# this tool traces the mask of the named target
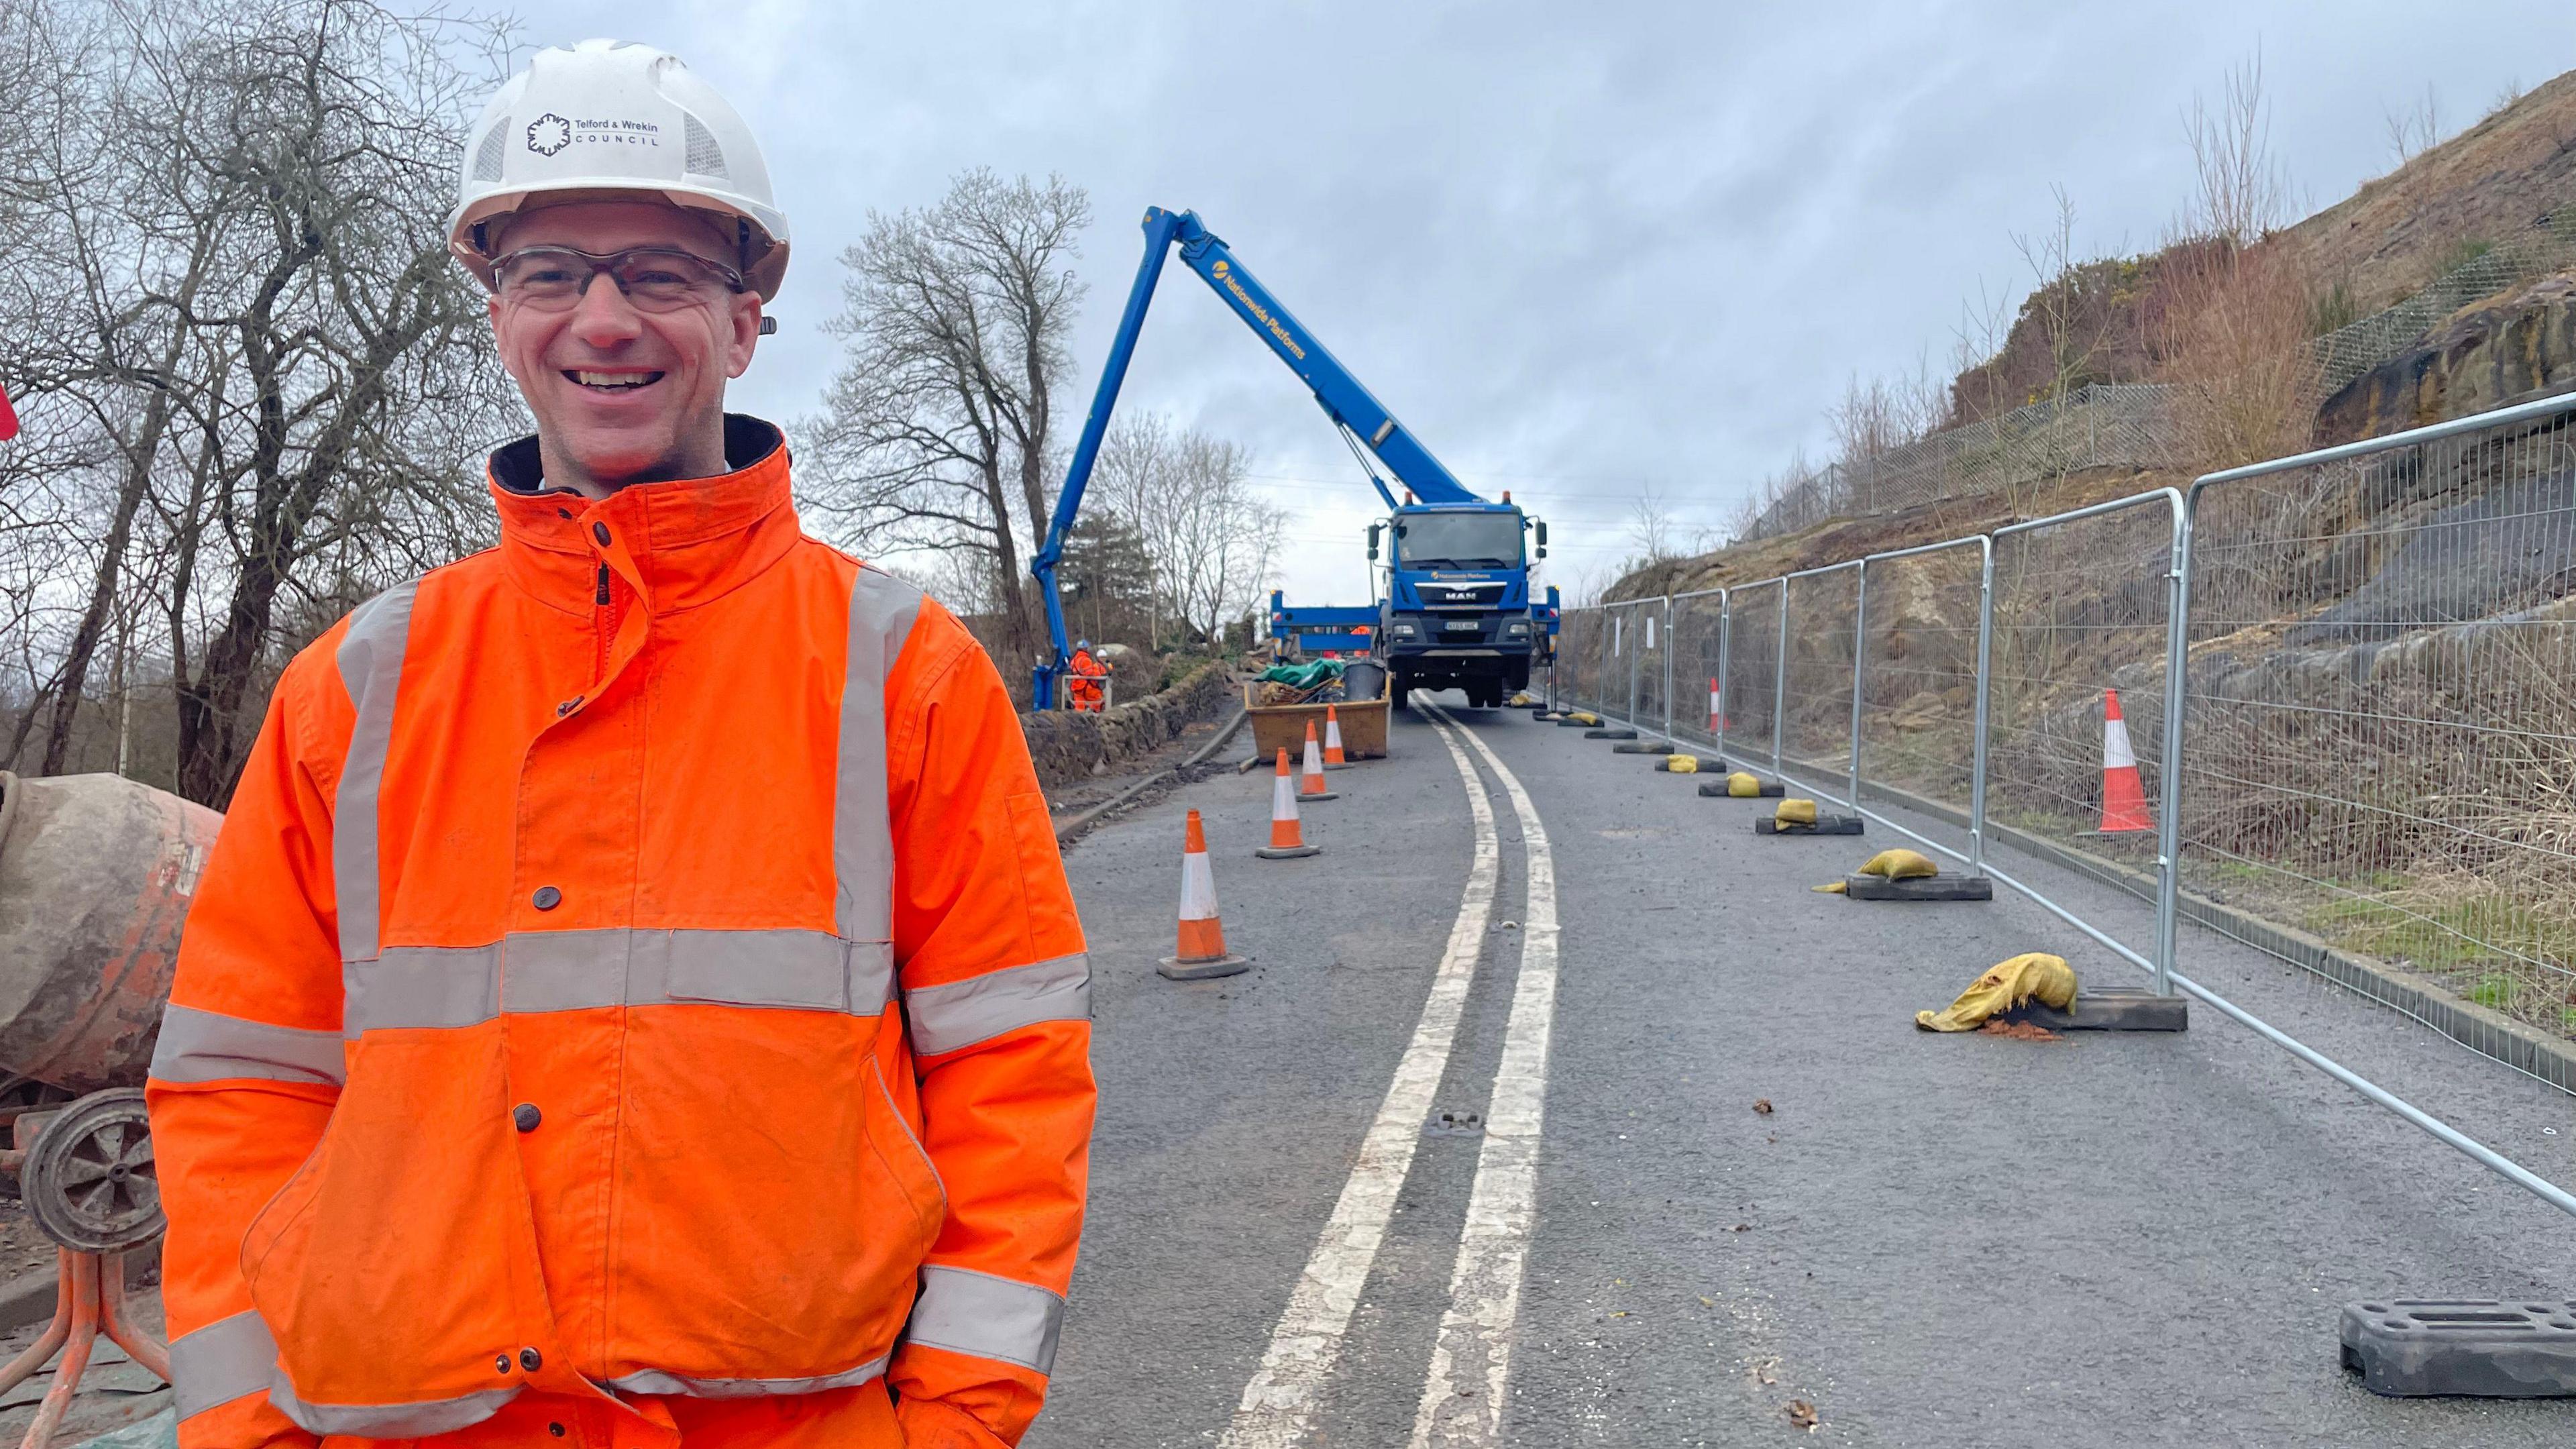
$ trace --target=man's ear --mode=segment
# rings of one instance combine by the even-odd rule
[[[732,297],[728,317],[732,331],[727,343],[727,378],[739,378],[746,371],[753,357],[763,326],[762,302],[757,292],[746,291]]]

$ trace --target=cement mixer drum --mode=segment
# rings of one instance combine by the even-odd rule
[[[171,983],[184,917],[222,820],[219,813],[108,773],[28,779],[0,770],[0,1072],[78,1093],[143,1083]]]

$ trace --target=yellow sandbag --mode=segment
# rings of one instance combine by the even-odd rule
[[[1930,859],[1909,849],[1894,848],[1877,853],[1854,873],[1881,877],[1891,880],[1932,877],[1938,875],[1938,866]]]
[[[1678,755],[1667,757],[1666,768],[1668,772],[1689,774],[1698,772],[1699,762],[1695,756]]]
[[[1845,880],[1811,887],[1811,891],[1817,893],[1846,894],[1848,890],[1848,884]]]
[[[1749,773],[1739,771],[1729,775],[1727,794],[1733,798],[1754,798],[1760,795],[1760,785],[1756,777]]]
[[[1530,706],[1533,702],[1532,698],[1525,693],[1516,693],[1509,699],[1509,707],[1519,708]]]
[[[1589,726],[1598,726],[1602,721],[1599,716],[1590,712],[1578,711],[1572,713],[1569,717],[1581,724]]]
[[[2028,953],[2008,959],[1989,969],[1947,1008],[1939,1012],[1917,1012],[1917,1028],[1938,1032],[1964,1032],[1976,1030],[1992,1017],[2035,999],[2062,1010],[2074,1003],[2078,990],[2077,977],[2063,957],[2039,953]]]
[[[1780,824],[1815,824],[1819,815],[1815,800],[1802,798],[1783,798],[1775,811],[1775,823]]]

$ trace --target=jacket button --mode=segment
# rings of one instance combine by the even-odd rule
[[[593,537],[600,546],[608,546],[611,541],[611,532],[604,523],[594,522],[592,529]]]
[[[513,1108],[512,1116],[515,1127],[521,1133],[533,1132],[542,1122],[542,1111],[533,1103],[522,1103]]]
[[[508,1354],[504,1353],[496,1356],[495,1362],[496,1372],[505,1375],[511,1372],[512,1362]]]
[[[532,895],[532,905],[540,911],[552,910],[560,903],[562,896],[559,889],[550,885],[539,887]]]
[[[540,1368],[542,1361],[539,1351],[533,1347],[522,1348],[518,1360],[525,1370],[533,1372]]]
[[[549,1434],[555,1437],[562,1437],[567,1433],[564,1425],[559,1422],[551,1422],[547,1425]]]

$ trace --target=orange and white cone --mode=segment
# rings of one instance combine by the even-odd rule
[[[1310,718],[1306,722],[1303,752],[1301,787],[1299,791],[1300,800],[1306,802],[1337,799],[1339,794],[1329,789],[1324,778],[1324,767],[1314,723]]]
[[[1270,845],[1255,850],[1256,856],[1266,859],[1298,858],[1319,853],[1319,848],[1303,842],[1295,788],[1291,776],[1287,750],[1283,746],[1277,752]]]
[[[1336,705],[1328,704],[1323,745],[1323,768],[1327,770],[1338,770],[1348,768],[1350,763],[1346,757],[1339,729]]]
[[[1713,734],[1720,730],[1722,717],[1720,683],[1713,677],[1708,680],[1708,731]]]
[[[1172,980],[1193,980],[1235,975],[1247,970],[1248,958],[1229,953],[1224,938],[1200,812],[1194,809],[1187,812],[1175,957],[1162,959],[1157,973]]]
[[[2116,690],[2106,688],[2101,832],[2107,834],[2154,830],[2154,823],[2144,796],[2140,771],[2129,739]]]

